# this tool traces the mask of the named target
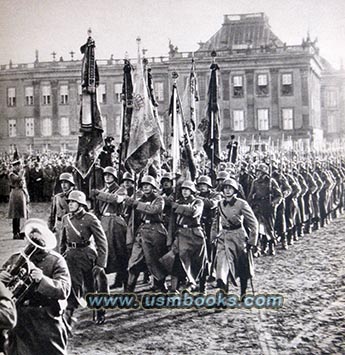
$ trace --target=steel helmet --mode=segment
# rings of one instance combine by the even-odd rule
[[[270,173],[269,172],[269,168],[268,165],[264,163],[260,163],[260,165],[259,163],[256,169],[257,171],[261,171],[265,173],[266,174]]]
[[[73,185],[75,185],[74,179],[72,174],[67,172],[60,174],[59,179],[59,181],[67,181],[71,183]]]
[[[231,178],[228,178],[224,180],[222,184],[222,188],[226,187],[224,186],[229,186],[233,187],[237,192],[239,188],[238,183],[237,181]]]
[[[168,173],[163,174],[160,181],[162,184],[163,180],[167,180],[172,181],[173,179],[172,174],[170,172],[166,172]]]
[[[200,184],[205,184],[212,188],[212,184],[211,179],[209,176],[203,175],[199,177],[197,182],[198,186]]]
[[[72,191],[71,191],[67,199],[69,201],[74,201],[87,207],[86,196],[82,191],[74,190]]]
[[[229,175],[227,171],[221,171],[219,172],[218,172],[216,180],[225,179],[229,178]]]
[[[126,180],[132,181],[133,183],[135,182],[133,177],[131,173],[129,172],[125,172],[123,175],[122,179],[123,181]]]
[[[185,188],[189,189],[194,193],[196,193],[196,188],[194,182],[193,182],[189,180],[186,180],[182,183],[181,188],[181,189]]]
[[[154,188],[158,190],[160,188],[157,185],[156,180],[154,179],[155,178],[149,175],[147,175],[143,177],[141,181],[140,186],[142,186],[144,184],[149,184],[153,186]]]
[[[116,180],[117,178],[117,172],[115,168],[111,166],[106,166],[108,167],[105,167],[103,171],[103,175],[108,174],[110,174],[115,177]]]

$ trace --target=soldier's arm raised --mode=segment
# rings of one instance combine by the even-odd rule
[[[151,203],[148,203],[139,201],[137,202],[137,206],[136,208],[137,210],[146,214],[153,214],[151,215],[162,213],[164,208],[164,201],[163,197],[159,196]]]

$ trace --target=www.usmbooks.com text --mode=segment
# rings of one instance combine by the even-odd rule
[[[147,293],[140,295],[129,293],[114,294],[98,293],[90,293],[86,295],[86,301],[89,308],[94,309],[159,309],[237,309],[235,308],[277,309],[283,307],[284,301],[284,296],[277,294],[269,294],[247,295],[242,301],[236,294],[228,294],[220,291],[215,294],[203,295],[205,294],[193,294],[186,291],[180,294],[151,293]]]

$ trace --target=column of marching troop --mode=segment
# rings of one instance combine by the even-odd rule
[[[159,182],[155,177],[143,174],[136,179],[130,172],[125,172],[119,181],[116,169],[110,165],[103,169],[104,188],[92,189],[89,197],[92,206],[83,192],[79,190],[72,174],[67,172],[60,174],[59,181],[62,191],[53,197],[48,223],[35,219],[29,219],[24,226],[26,237],[42,249],[31,261],[34,286],[17,307],[19,323],[12,342],[13,349],[23,347],[42,349],[41,345],[22,340],[36,338],[42,329],[47,329],[54,335],[41,339],[45,349],[63,349],[67,340],[62,326],[70,328],[77,308],[85,305],[85,293],[90,292],[108,293],[112,289],[121,288],[123,292],[134,292],[139,290],[137,283],[140,273],[144,273],[144,280],[150,274],[151,291],[180,293],[184,290],[203,293],[213,288],[229,292],[229,285],[240,286],[241,301],[246,294],[248,280],[252,277],[253,263],[249,256],[274,255],[278,244],[285,250],[300,238],[326,225],[343,211],[345,200],[344,186],[345,176],[344,162],[338,158],[319,161],[300,162],[285,160],[276,161],[271,159],[254,162],[244,159],[235,163],[219,163],[215,182],[200,170],[196,182],[163,171]],[[24,177],[19,168],[10,173],[11,193],[10,200],[18,197],[25,186]],[[16,262],[11,259],[4,266],[0,274],[0,281],[6,285],[11,278],[10,265]],[[95,324],[102,324],[105,320],[105,311],[101,309],[94,313]],[[115,274],[114,282],[108,287],[109,274]],[[16,216],[14,222],[17,229],[21,216]],[[34,312],[40,319],[30,316]],[[50,250],[56,244],[55,251]],[[65,350],[55,352],[63,354]]]

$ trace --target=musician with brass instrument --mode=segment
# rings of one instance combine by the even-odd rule
[[[0,280],[13,294],[12,298],[15,303],[18,315],[17,324],[8,334],[8,343],[5,349],[7,355],[28,354],[38,354],[63,355],[67,354],[67,330],[62,315],[66,305],[71,286],[70,276],[66,262],[61,255],[52,250],[56,245],[56,238],[43,220],[33,218],[26,221],[23,230],[28,243],[23,252],[12,255],[4,265],[0,274]]]

